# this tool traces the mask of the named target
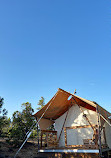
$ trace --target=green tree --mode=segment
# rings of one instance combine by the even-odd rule
[[[13,139],[13,144],[16,146],[18,146],[21,142],[22,141],[25,139],[26,134],[30,129],[30,128],[35,122],[34,117],[32,117],[34,111],[31,105],[31,103],[27,102],[25,103],[23,103],[22,106],[22,112],[17,111],[13,113],[12,127],[10,128],[9,133],[9,140]]]
[[[45,101],[44,97],[41,97],[41,98],[38,103],[39,107],[36,109],[38,110],[42,109],[45,105]]]
[[[13,144],[17,146],[19,145],[21,139],[22,140],[23,140],[25,135],[25,133],[24,126],[25,126],[22,119],[22,113],[18,112],[20,111],[15,111],[13,114],[12,125],[9,130],[9,141],[12,140],[13,140]]]
[[[4,128],[8,127],[6,126],[9,125],[9,120],[6,115],[7,115],[7,111],[8,112],[4,107],[3,109],[4,99],[0,97],[0,136],[4,136],[5,132],[4,134]]]
[[[27,102],[25,103],[23,103],[22,106],[23,110],[22,111],[22,116],[23,122],[25,125],[25,132],[27,133],[28,132],[30,128],[33,124],[35,121],[34,122],[35,118],[31,115],[33,115],[34,110],[31,105],[31,103]]]
[[[4,100],[5,99],[0,97],[0,114],[3,116],[7,115],[8,112],[5,108],[3,109]]]

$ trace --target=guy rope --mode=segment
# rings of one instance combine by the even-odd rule
[[[17,155],[24,145],[30,136],[32,132],[35,125],[39,125],[38,124],[43,117],[50,106],[52,102],[55,98],[58,92],[54,95],[54,96],[52,100],[45,110],[41,116],[38,120],[36,124],[34,123],[30,128],[30,130],[26,133],[26,137],[27,136],[25,140],[20,147],[16,153],[14,157],[15,158],[16,158]]]

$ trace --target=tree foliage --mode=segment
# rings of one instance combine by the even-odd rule
[[[7,128],[8,124],[9,126],[10,120],[5,116],[7,115],[7,111],[4,107],[3,109],[4,99],[0,97],[0,136],[2,136],[6,133],[6,129],[5,131],[4,133],[4,129]]]
[[[23,107],[22,114],[23,123],[25,124],[25,132],[28,132],[30,128],[33,124],[33,122],[35,118],[33,117],[32,117],[34,110],[31,106],[31,103],[27,102],[25,103],[23,103],[22,106]]]
[[[12,139],[13,139],[14,146],[15,144],[16,146],[20,144],[19,143],[25,139],[26,134],[29,130],[32,125],[33,125],[34,121],[34,117],[32,117],[32,115],[34,111],[35,110],[31,107],[31,103],[28,102],[24,103],[22,105],[22,112],[17,111],[13,113],[12,127],[10,128],[9,133],[9,138]]]
[[[45,105],[45,101],[44,97],[41,97],[41,98],[38,103],[39,107],[36,109],[38,110],[42,109]]]
[[[4,107],[3,109],[4,99],[5,98],[1,98],[0,96],[0,114],[3,116],[7,115],[7,111],[8,112]]]
[[[7,141],[15,146],[19,146],[22,142],[23,141],[25,140],[27,132],[29,131],[33,124],[36,124],[35,116],[34,118],[33,115],[34,109],[32,108],[31,103],[27,102],[22,104],[21,106],[22,108],[21,112],[19,111],[15,111],[12,116],[12,119],[8,118],[7,117],[7,111],[4,107],[3,109],[4,99],[0,97],[0,136],[8,136],[9,139]],[[39,110],[44,107],[45,103],[45,99],[42,96],[38,103],[39,107],[37,109]],[[31,135],[32,138],[36,138],[37,136],[37,127],[35,126],[33,131]],[[49,129],[55,130],[54,129],[54,125],[52,125]]]

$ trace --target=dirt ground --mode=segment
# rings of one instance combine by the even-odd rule
[[[86,154],[81,154],[75,155],[73,154],[74,155],[70,154],[69,155],[67,154],[63,155],[62,153],[62,156],[59,152],[57,155],[57,153],[50,155],[49,155],[45,153],[40,154],[39,152],[39,154],[37,153],[38,149],[37,140],[35,140],[29,139],[28,141],[23,147],[16,157],[17,158],[84,158],[82,157],[87,158],[98,158],[99,156],[100,155],[91,154],[87,155],[89,154],[84,155]],[[0,137],[0,158],[14,158],[15,155],[19,148],[15,147],[17,148],[13,147],[7,143],[5,139],[1,139]]]
[[[37,150],[38,150],[37,141],[35,140],[28,140],[28,141],[23,147],[19,153],[16,157],[17,158],[34,158],[38,157]],[[0,158],[13,158],[16,153],[17,152],[19,148],[15,148],[8,144],[5,139],[0,138]]]

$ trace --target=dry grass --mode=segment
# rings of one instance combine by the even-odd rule
[[[32,158],[37,157],[37,151],[38,147],[37,145],[37,141],[31,140],[29,140],[23,147],[17,156],[17,158]],[[0,137],[0,158],[4,157],[4,158],[8,157],[6,158],[13,158],[15,154],[18,150],[20,148],[16,148],[8,144],[5,140],[6,139],[1,139]]]

